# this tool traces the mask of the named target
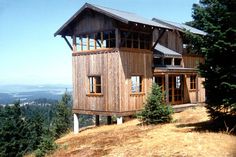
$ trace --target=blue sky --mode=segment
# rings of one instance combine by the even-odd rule
[[[198,3],[198,0],[86,0],[88,1],[82,0],[0,0],[0,84],[71,84],[72,80],[71,59],[71,52],[64,40],[60,37],[54,37],[53,35],[60,26],[62,25],[86,2],[112,8],[136,13],[137,14],[150,19],[157,16],[158,18],[181,23],[192,20],[191,16],[193,3]]]

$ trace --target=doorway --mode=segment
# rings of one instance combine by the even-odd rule
[[[183,103],[184,92],[183,81],[184,78],[183,75],[169,75],[168,80],[169,90],[168,88],[169,94],[169,103],[174,104],[179,104]],[[158,84],[161,88],[163,93],[166,89],[165,84],[165,77],[164,75],[154,76],[154,82]]]

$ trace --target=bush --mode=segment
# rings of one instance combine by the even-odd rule
[[[148,124],[166,123],[171,121],[172,120],[172,116],[173,110],[171,106],[167,105],[163,99],[163,95],[161,91],[161,87],[154,83],[152,86],[152,90],[151,93],[148,94],[147,101],[144,108],[137,116],[143,123]]]
[[[52,136],[48,135],[44,135],[42,138],[40,143],[36,151],[35,152],[35,156],[38,157],[42,157],[46,155],[46,154],[51,152],[57,148],[57,146],[54,142],[54,138]]]

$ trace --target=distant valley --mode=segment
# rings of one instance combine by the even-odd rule
[[[0,104],[11,104],[18,100],[20,100],[22,104],[23,103],[27,102],[31,102],[37,99],[42,99],[42,98],[54,100],[58,100],[60,99],[62,95],[66,90],[71,93],[72,91],[72,86],[70,85],[0,85]]]

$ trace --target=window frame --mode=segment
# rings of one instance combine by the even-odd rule
[[[89,89],[88,90],[88,94],[86,95],[102,95],[102,79],[101,75],[89,75],[88,78],[88,85]],[[100,83],[97,83],[99,77],[100,81]],[[91,82],[92,80],[92,84],[91,86]]]
[[[196,82],[197,76],[198,75],[190,75],[190,90],[196,90],[196,86],[197,86],[196,84],[197,80]]]
[[[143,94],[144,93],[143,90],[144,83],[143,82],[143,76],[141,75],[131,75],[130,79],[131,81],[130,92],[131,90],[131,95],[138,94]],[[134,88],[136,90],[133,90],[133,83],[132,78],[135,77],[136,77]],[[138,78],[140,79],[137,79]]]

